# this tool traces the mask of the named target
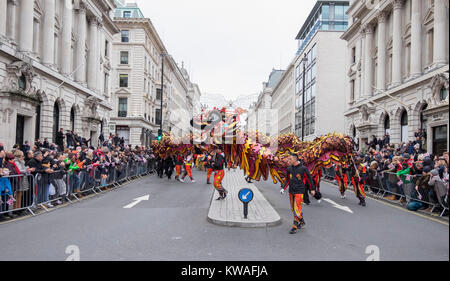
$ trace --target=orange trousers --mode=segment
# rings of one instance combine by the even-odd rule
[[[297,229],[300,222],[303,217],[302,209],[303,199],[304,194],[292,194],[290,193],[289,195],[290,199],[291,209],[293,213],[294,217],[293,228]]]
[[[208,168],[207,171],[207,180],[209,183],[212,173],[213,173],[213,169],[212,168]]]
[[[342,195],[344,195],[346,190],[347,190],[348,186],[348,179],[347,174],[344,174],[342,179],[338,176],[336,174],[335,179],[336,179],[338,183],[339,189]]]
[[[216,173],[214,177],[214,181],[213,184],[216,189],[220,191],[222,191],[223,190],[222,185],[222,181],[224,177],[225,172],[223,171],[225,170],[219,170],[221,171],[216,171]]]
[[[183,166],[179,165],[176,165],[176,178],[178,179],[181,173],[181,167]]]
[[[190,165],[185,165],[185,171],[182,178],[183,179],[187,176],[188,176],[192,179],[193,179],[192,174],[192,166]]]

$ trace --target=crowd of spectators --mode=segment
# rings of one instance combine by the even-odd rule
[[[368,150],[364,152],[359,151],[359,155],[367,169],[366,184],[370,187],[372,192],[377,192],[381,189],[386,192],[385,197],[389,200],[398,200],[410,210],[415,211],[420,209],[430,212],[434,206],[440,206],[436,210],[442,210],[443,205],[448,208],[449,178],[448,167],[449,159],[448,152],[445,152],[440,155],[434,155],[427,152],[423,145],[426,137],[420,130],[415,135],[415,140],[409,142],[392,145],[388,134],[385,135],[383,139],[378,139],[374,136],[368,144]]]
[[[120,176],[121,170],[118,168],[130,163],[138,163],[141,168],[148,168],[147,162],[155,158],[151,150],[140,145],[133,148],[127,145],[116,135],[112,135],[106,140],[100,135],[97,146],[90,145],[91,140],[79,137],[76,133],[69,132],[64,136],[62,128],[56,138],[54,143],[49,143],[47,139],[37,141],[32,145],[27,141],[21,145],[16,145],[10,150],[6,150],[0,142],[0,220],[18,215],[22,215],[24,210],[8,212],[8,210],[16,210],[29,204],[28,200],[36,200],[32,193],[31,180],[38,174],[40,175],[35,196],[39,202],[44,202],[47,208],[52,208],[56,205],[63,204],[61,200],[51,201],[55,198],[60,198],[61,194],[77,193],[79,198],[84,196],[83,187],[88,180],[98,180],[99,184],[107,189],[107,180],[111,175]],[[61,142],[67,137],[66,146]]]

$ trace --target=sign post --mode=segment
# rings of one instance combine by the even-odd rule
[[[254,196],[254,194],[252,190],[248,188],[244,188],[240,190],[238,194],[239,198],[239,200],[243,203],[244,207],[243,209],[244,213],[244,219],[247,219],[248,213],[248,203],[252,201]]]

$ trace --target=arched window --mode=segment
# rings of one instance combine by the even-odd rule
[[[443,101],[447,99],[448,94],[448,90],[444,87],[442,87],[440,91],[440,101]]]
[[[41,118],[41,101],[36,107],[36,111],[35,128],[35,139],[39,139],[40,137]]]
[[[426,104],[422,106],[420,113],[420,128],[422,131],[426,130],[427,119],[426,118],[424,115],[424,111],[427,109],[428,105]]]
[[[18,81],[18,85],[20,90],[24,90],[25,92],[26,88],[26,77],[23,75],[19,77]]]
[[[352,137],[355,138],[356,138],[356,128],[357,127],[353,126],[352,133]]]
[[[401,116],[401,141],[407,143],[408,141],[408,115],[406,110],[404,110]]]
[[[390,119],[389,115],[386,115],[384,122],[384,129],[385,135],[388,134],[390,135]]]
[[[75,131],[75,111],[73,107],[72,107],[70,115],[70,125],[71,131]]]
[[[58,102],[56,101],[54,105],[53,116],[53,140],[57,139],[56,138],[56,133],[58,132],[60,117],[60,108]]]

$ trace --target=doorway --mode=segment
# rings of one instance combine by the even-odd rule
[[[24,133],[25,121],[25,117],[21,115],[17,115],[16,128],[16,135],[15,144],[22,145],[24,144]]]
[[[447,151],[447,136],[448,130],[446,124],[442,126],[434,127],[433,130],[433,154],[439,156],[443,154],[443,152]]]

